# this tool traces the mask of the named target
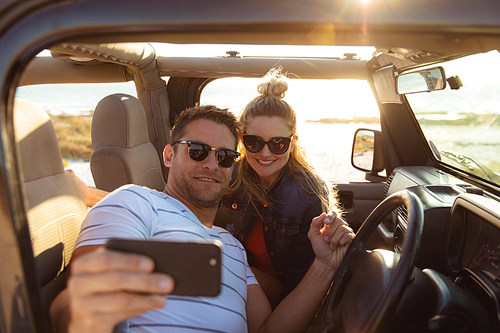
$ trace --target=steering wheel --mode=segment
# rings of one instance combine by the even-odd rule
[[[325,309],[321,322],[321,332],[357,332],[370,333],[385,328],[402,297],[407,286],[410,282],[420,243],[423,227],[423,211],[421,201],[414,193],[404,190],[393,194],[382,201],[366,219],[348,249],[331,287],[325,305]],[[405,242],[401,254],[385,250],[378,250],[368,251],[366,245],[370,236],[387,215],[403,204],[406,208],[408,213],[408,223]]]

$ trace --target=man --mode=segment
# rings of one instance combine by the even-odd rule
[[[210,106],[193,107],[183,112],[171,134],[172,144],[167,145],[164,151],[164,164],[170,168],[167,184],[163,193],[136,186],[125,186],[109,195],[91,210],[84,224],[73,255],[68,287],[53,304],[51,314],[56,328],[73,332],[106,332],[131,330],[187,332],[191,331],[260,332],[298,332],[305,331],[324,297],[353,236],[352,230],[340,219],[325,214],[313,219],[309,233],[316,258],[306,275],[296,289],[285,298],[273,312],[266,297],[249,268],[243,247],[226,230],[212,225],[219,203],[229,184],[236,153],[238,138],[238,122],[230,112]],[[213,298],[166,296],[173,288],[173,280],[164,274],[152,273],[153,263],[150,258],[138,255],[121,253],[103,249],[102,245],[111,237],[162,240],[218,239],[224,242],[222,268],[222,290],[219,296]]]

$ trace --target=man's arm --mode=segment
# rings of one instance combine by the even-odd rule
[[[169,276],[158,273],[152,273],[155,264],[151,258],[135,254],[123,253],[89,246],[77,249],[71,263],[71,270],[66,289],[56,298],[51,307],[51,316],[54,328],[59,332],[111,332],[118,323],[130,317],[135,316],[155,308],[163,308],[166,303],[166,295],[173,290],[173,281]]]
[[[270,307],[264,294],[258,285],[252,285],[248,286],[247,317],[249,332],[305,332],[325,296],[328,289],[354,235],[346,222],[331,215],[322,214],[312,221],[308,236],[311,241],[316,257],[310,268],[298,286],[284,299],[272,313]]]

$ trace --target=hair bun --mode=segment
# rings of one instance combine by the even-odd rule
[[[260,83],[257,87],[258,92],[263,96],[269,96],[275,99],[280,100],[285,97],[285,93],[288,89],[288,85],[285,80],[286,76],[281,73],[282,67],[277,67],[279,68],[274,68],[269,71],[264,78],[268,81]]]

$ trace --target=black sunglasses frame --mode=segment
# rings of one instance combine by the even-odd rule
[[[273,137],[268,141],[263,140],[263,138],[259,136],[253,135],[249,135],[245,134],[244,136],[243,134],[243,143],[245,147],[246,150],[252,153],[257,153],[261,151],[264,147],[266,145],[267,145],[272,154],[279,155],[285,154],[288,150],[290,146],[292,139],[294,135],[293,134],[288,137]],[[250,138],[248,137],[256,138],[256,143],[260,143],[261,147],[260,149],[256,150],[249,149],[247,145],[246,138]],[[283,140],[287,142],[287,146],[285,150],[282,152],[275,152],[275,147],[273,141]]]
[[[234,150],[226,148],[213,148],[207,144],[195,141],[183,140],[179,141],[175,141],[172,145],[179,144],[188,144],[188,154],[191,159],[198,162],[204,161],[210,154],[212,150],[216,151],[216,160],[218,165],[225,168],[229,168],[233,166],[237,159],[241,154]],[[194,144],[201,145],[202,149],[193,148],[190,146]],[[203,152],[201,154],[198,152],[198,158],[195,154],[195,150]],[[230,161],[230,165],[225,165],[226,161]],[[231,154],[234,154],[234,157],[227,157]],[[223,156],[220,152],[224,152]]]

